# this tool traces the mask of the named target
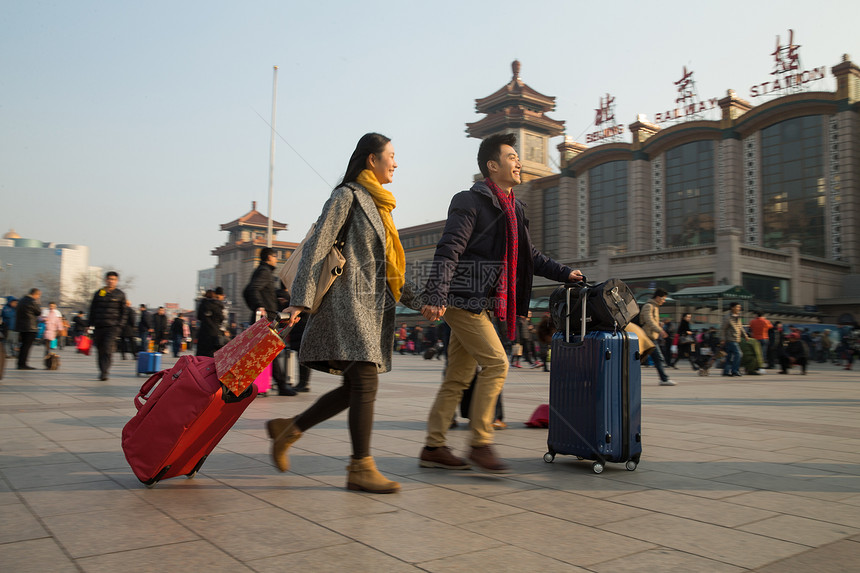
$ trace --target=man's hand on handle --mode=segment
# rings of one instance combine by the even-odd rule
[[[583,279],[583,275],[580,270],[576,269],[578,270],[573,270],[570,274],[568,278],[568,282],[575,282],[580,281]]]

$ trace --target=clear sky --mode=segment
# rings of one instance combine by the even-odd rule
[[[750,98],[750,86],[769,80],[777,34],[785,41],[792,27],[804,69],[826,66],[829,75],[812,89],[834,90],[829,70],[847,52],[860,63],[860,3],[831,0],[733,3],[692,2],[472,1],[227,1],[5,0],[0,25],[0,235],[13,227],[22,237],[90,246],[92,265],[112,267],[136,278],[129,297],[134,303],[192,305],[198,271],[216,265],[209,251],[227,240],[219,225],[245,214],[255,199],[261,212],[267,208],[273,65],[279,66],[273,217],[289,225],[280,240],[301,241],[341,174],[358,138],[368,130],[392,137],[399,166],[390,188],[399,200],[393,217],[400,228],[443,219],[452,194],[470,185],[479,141],[465,137],[465,123],[479,120],[473,100],[491,94],[511,79],[511,60],[521,60],[521,78],[538,92],[557,97],[557,109],[548,115],[566,122],[567,135],[584,142],[603,94],[616,96],[616,116],[623,124],[673,108],[683,65],[693,70],[700,98],[723,97],[729,87],[756,105],[767,98]]]

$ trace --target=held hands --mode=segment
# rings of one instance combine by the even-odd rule
[[[580,270],[576,269],[578,270],[573,270],[570,274],[568,278],[568,282],[574,282],[581,281],[583,277],[583,275]]]
[[[442,306],[437,306],[425,305],[421,307],[421,313],[427,320],[434,321],[441,319],[445,313],[446,307]]]

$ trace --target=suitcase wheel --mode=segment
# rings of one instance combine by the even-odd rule
[[[592,468],[595,474],[599,474],[603,472],[604,468],[604,467],[603,463],[599,462],[594,462],[592,466]]]
[[[186,474],[186,476],[189,480],[190,479],[194,478],[197,474],[197,470],[195,470],[188,474]]]
[[[551,463],[554,461],[555,455],[554,453],[548,452],[544,454],[543,459],[546,463]]]
[[[633,460],[628,460],[625,465],[626,469],[629,471],[633,471],[635,470],[637,466],[637,462]]]
[[[159,481],[152,481],[154,482],[144,484],[147,489],[153,489],[158,482]]]

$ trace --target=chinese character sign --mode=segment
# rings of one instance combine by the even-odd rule
[[[688,100],[694,99],[693,86],[693,73],[692,69],[689,73],[684,65],[683,70],[682,78],[674,83],[678,88],[679,95],[676,99],[676,103],[682,103]]]
[[[606,93],[606,98],[600,98],[599,108],[596,108],[596,112],[595,125],[598,126],[606,122],[614,121],[614,102],[615,98]]]
[[[782,46],[780,41],[780,37],[777,36],[775,51],[771,55],[775,57],[774,71],[770,73],[773,75],[785,73],[799,69],[799,55],[798,51],[800,46],[793,43],[793,30],[790,30],[788,45]]]

